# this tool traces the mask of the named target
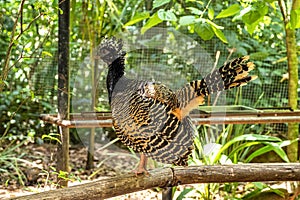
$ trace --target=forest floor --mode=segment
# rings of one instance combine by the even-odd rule
[[[15,149],[17,154],[23,154],[22,158],[23,162],[18,167],[22,172],[18,172],[12,169],[7,173],[0,173],[0,200],[9,199],[14,197],[32,194],[37,192],[41,192],[57,188],[56,187],[55,182],[57,173],[55,168],[56,150],[56,145],[46,144],[39,145],[35,144],[28,144],[19,149]],[[70,148],[70,166],[71,172],[69,178],[69,186],[76,185],[101,179],[115,176],[126,173],[130,173],[135,167],[138,162],[138,158],[136,156],[125,150],[117,147],[110,148],[99,151],[102,145],[96,143],[95,160],[95,168],[91,170],[86,170],[87,152],[87,148],[82,146],[74,146]],[[130,199],[134,200],[143,199],[161,199],[161,193],[154,190],[146,190],[112,198],[109,200],[125,200]],[[27,179],[24,182],[24,186],[19,184],[16,177],[23,172]]]

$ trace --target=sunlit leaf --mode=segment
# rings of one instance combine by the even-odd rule
[[[210,20],[214,19],[214,10],[210,8],[208,10],[208,17]]]
[[[204,12],[198,9],[199,8],[191,7],[186,8],[191,11],[191,13],[196,15],[200,15]]]
[[[227,39],[224,34],[221,30],[214,27],[213,26],[213,30],[215,34],[222,42],[227,43],[228,43]]]
[[[227,17],[232,16],[240,12],[240,5],[236,4],[234,4],[230,6],[226,9],[220,12],[216,17],[216,19],[223,18]]]
[[[150,16],[149,12],[141,12],[143,13],[138,13],[128,22],[124,25],[124,27],[129,26],[130,26],[139,22],[150,17]]]
[[[186,15],[188,16],[184,16],[179,19],[179,23],[182,27],[183,26],[189,25],[195,23],[195,16],[191,15]]]
[[[153,14],[155,15],[152,15],[145,25],[141,28],[141,33],[143,34],[149,29],[158,24],[162,22],[162,21],[164,21],[159,18],[157,13]]]
[[[214,163],[219,159],[222,153],[223,152],[233,144],[240,141],[255,141],[268,142],[266,141],[273,142],[281,142],[282,140],[280,138],[266,135],[252,134],[244,134],[246,135],[241,135],[237,137],[234,138],[225,144],[218,153],[218,154],[215,159]]]
[[[255,29],[258,25],[259,22],[258,21],[252,24],[245,23],[247,24],[245,24],[248,32],[251,36],[253,33],[254,33]]]
[[[272,3],[278,0],[263,0],[268,3]]]
[[[267,187],[268,186],[264,183],[260,182],[253,182],[253,183],[255,186],[256,187],[261,190]]]
[[[291,17],[290,21],[292,29],[300,28],[300,8],[296,10],[292,10],[291,13]]]
[[[170,0],[155,0],[153,3],[153,9],[157,8],[170,2]]]
[[[43,50],[42,55],[46,55],[50,57],[54,57],[53,56],[50,52],[44,51]]]
[[[176,16],[172,11],[168,10],[166,11],[162,9],[161,9],[156,13],[158,13],[158,17],[162,20],[165,21],[175,21],[177,20]]]
[[[211,25],[211,26],[216,28],[217,29],[224,29],[224,27],[216,24],[210,20],[206,19],[205,22]]]

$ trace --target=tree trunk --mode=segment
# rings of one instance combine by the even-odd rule
[[[298,85],[298,60],[297,55],[296,38],[296,34],[294,29],[287,28],[286,31],[286,45],[287,49],[288,67],[289,79],[288,88],[289,86],[288,93],[288,98],[289,106],[295,111],[298,107],[297,103],[298,99],[298,91],[297,93]],[[296,162],[298,159],[298,143],[294,142],[296,143],[293,143],[287,147],[287,154],[291,162]],[[288,126],[288,138],[289,140],[293,140],[299,137],[299,123],[289,123]]]
[[[58,118],[61,120],[69,120],[69,107],[70,103],[69,90],[69,18],[70,4],[69,0],[59,0],[59,23],[58,56]],[[58,146],[57,151],[57,171],[60,172],[60,171],[69,172],[69,127],[58,127],[58,132],[61,137],[61,142]],[[58,184],[65,187],[68,185],[68,181],[62,178],[58,178]]]
[[[288,102],[290,107],[295,111],[298,107],[297,100],[298,102],[298,91],[297,93],[298,85],[298,61],[297,52],[296,33],[295,29],[292,27],[290,19],[291,18],[290,13],[294,10],[300,8],[300,0],[294,0],[291,7],[291,11],[289,11],[285,8],[290,7],[290,6],[285,5],[285,1],[279,0],[280,7],[284,20],[284,24],[286,35],[286,45],[288,65],[289,82],[288,83]],[[288,132],[287,139],[292,140],[299,138],[299,123],[288,123]],[[287,147],[287,154],[291,162],[296,162],[298,159],[298,143],[293,143]]]
[[[137,176],[133,173],[116,177],[109,178],[67,188],[44,192],[32,195],[14,198],[20,200],[69,200],[73,199],[80,200],[90,199],[88,200],[109,198],[120,195],[156,187],[168,187],[185,184],[206,183],[246,182],[267,181],[300,181],[300,164],[263,164],[253,163],[251,164],[229,165],[191,166],[187,167],[166,168],[156,169],[149,172],[149,175],[145,175]]]

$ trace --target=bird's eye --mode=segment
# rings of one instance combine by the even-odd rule
[[[100,50],[100,54],[105,55],[107,55],[109,52],[107,49],[103,48],[101,49]]]

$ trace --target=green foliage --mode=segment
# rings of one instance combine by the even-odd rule
[[[238,4],[234,4],[230,6],[219,13],[216,17],[216,19],[229,17],[237,14],[240,12],[240,5]]]
[[[82,94],[72,89],[72,104],[71,112],[76,110],[91,111],[90,107],[85,104],[90,98],[91,81],[81,78],[86,75],[86,71],[80,70],[82,66],[90,72],[98,63],[93,63],[94,49],[105,35],[109,36],[124,32],[140,32],[145,35],[154,27],[173,28],[177,31],[186,35],[202,45],[208,56],[213,57],[217,51],[221,51],[221,57],[218,63],[223,63],[227,58],[227,49],[232,50],[233,55],[229,54],[228,58],[244,55],[250,55],[257,67],[254,73],[259,76],[259,80],[250,84],[254,87],[247,87],[226,93],[226,100],[228,104],[238,103],[255,107],[278,107],[287,105],[287,81],[282,81],[283,75],[287,72],[285,51],[285,38],[281,13],[276,1],[272,0],[258,1],[185,1],[163,0],[145,1],[137,0],[127,1],[71,1],[70,21],[71,39],[70,47],[71,81],[71,87],[75,87],[79,84],[84,87]],[[10,140],[9,146],[1,149],[0,154],[0,172],[7,173],[12,169],[16,175],[13,179],[18,179],[21,184],[26,179],[18,167],[22,161],[22,154],[15,154],[14,149],[27,142],[26,138],[39,137],[46,140],[60,142],[57,138],[56,127],[45,124],[38,119],[40,113],[56,113],[56,84],[58,19],[57,15],[58,11],[58,1],[43,0],[41,1],[25,1],[22,12],[19,12],[20,2],[4,1],[1,9],[0,20],[0,43],[2,47],[0,54],[1,75],[9,68],[7,79],[0,80],[6,86],[0,95],[0,145]],[[196,147],[191,164],[207,164],[249,162],[255,158],[273,150],[284,161],[289,162],[283,148],[297,141],[288,141],[271,135],[278,133],[275,125],[268,126],[264,125],[240,125],[230,126],[203,126],[199,128],[201,134],[194,142]],[[136,74],[139,69],[152,78],[162,74],[169,75],[171,70],[179,75],[167,80],[162,80],[166,84],[178,87],[188,81],[200,77],[198,72],[194,73],[195,69],[188,59],[192,57],[183,53],[184,49],[178,48],[178,55],[156,49],[155,39],[161,35],[156,35],[146,40],[139,40],[135,45],[144,45],[147,49],[136,49],[128,53],[127,67]],[[101,69],[98,82],[99,102],[96,106],[98,111],[109,110],[105,85],[105,70]],[[198,189],[200,194],[205,198],[209,199],[220,190],[220,184],[207,184],[203,190]],[[300,27],[299,21],[300,10],[291,10],[289,26],[295,29]],[[54,169],[47,174],[55,174],[67,180],[75,180],[71,175]],[[151,67],[163,68],[159,71],[154,68],[142,68],[136,64],[145,58]],[[254,195],[269,187],[254,183]],[[177,199],[183,199],[192,189],[184,189]],[[228,191],[234,192],[238,184],[227,184]],[[284,133],[286,127],[283,123],[280,134]],[[208,137],[213,131],[215,138]],[[127,40],[133,41],[137,39],[132,37]],[[186,60],[182,59],[181,55],[186,55]],[[175,33],[168,31],[169,36]],[[183,73],[186,79],[180,78]],[[10,45],[12,50],[7,51]]]
[[[38,135],[44,131],[49,132],[52,127],[42,125],[38,119],[39,114],[43,112],[50,112],[53,108],[53,92],[55,85],[53,76],[48,85],[47,80],[42,80],[44,84],[40,85],[41,74],[36,75],[40,66],[44,66],[41,61],[50,57],[51,58],[53,54],[53,50],[56,50],[55,32],[57,23],[56,6],[45,6],[50,2],[31,2],[25,1],[20,12],[20,4],[13,2],[5,2],[2,9],[3,13],[3,18],[6,20],[1,21],[2,30],[0,34],[0,42],[2,46],[11,47],[8,51],[4,47],[0,53],[0,63],[2,67],[1,75],[5,74],[5,71],[9,70],[7,80],[3,80],[6,84],[6,90],[0,93],[1,104],[0,105],[0,133],[4,133],[10,137],[14,135],[17,136],[25,136],[29,134],[34,134]],[[20,15],[22,13],[21,22],[13,20]],[[50,89],[46,89],[43,87],[50,87]]]
[[[293,10],[291,10],[291,18],[290,20],[291,28],[294,29],[300,28],[300,7],[299,9]]]
[[[19,168],[20,163],[28,163],[28,161],[23,159],[24,153],[18,153],[17,150],[23,145],[29,142],[32,142],[32,137],[29,137],[19,138],[23,140],[19,143],[19,139],[13,139],[9,144],[5,145],[4,144],[7,140],[9,138],[5,137],[1,137],[0,140],[0,177],[3,182],[5,181],[1,176],[1,175],[5,176],[9,175],[10,179],[15,180],[19,183],[19,184],[24,186],[24,184],[26,181],[26,177],[22,170]],[[7,183],[11,180],[7,179],[6,181]]]
[[[250,192],[244,196],[243,195],[243,199],[247,200],[250,199],[257,199],[258,197],[262,192],[273,193],[277,194],[280,197],[285,198],[285,192],[280,189],[275,189],[271,187],[264,183],[260,182],[252,182],[254,190]]]

